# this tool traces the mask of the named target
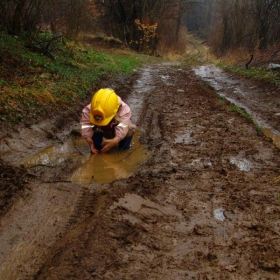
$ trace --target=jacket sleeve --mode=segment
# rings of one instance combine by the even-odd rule
[[[115,128],[115,135],[119,137],[120,139],[124,139],[127,135],[129,131],[136,128],[136,125],[133,124],[131,120],[131,111],[129,106],[121,100],[121,107],[117,114],[117,116],[120,120],[120,122]]]
[[[82,116],[80,121],[81,127],[81,134],[83,138],[90,137],[92,137],[94,132],[93,131],[92,126],[93,128],[93,124],[90,121],[89,115],[90,111],[90,109],[91,105],[89,103],[82,111]]]

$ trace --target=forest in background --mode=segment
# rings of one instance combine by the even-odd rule
[[[82,34],[88,36],[101,39],[110,38],[140,52],[153,55],[166,52],[166,50],[185,51],[186,40],[185,36],[186,32],[193,32],[208,44],[216,56],[222,56],[240,49],[248,53],[269,51],[269,60],[275,60],[280,49],[280,0],[152,0],[30,0],[2,0],[0,4],[0,26],[2,31],[7,30],[9,34],[22,35],[35,41],[41,31],[49,31],[53,33],[55,38],[62,36],[70,38],[76,38]]]
[[[279,62],[280,40],[280,0],[203,0],[192,4],[186,12],[185,21],[187,28],[190,32],[194,32],[204,39],[211,48],[214,54],[219,57],[235,54],[236,60],[240,56],[249,55],[254,55],[259,58],[259,63],[255,60],[255,66],[261,66],[265,63],[274,62]]]
[[[48,0],[7,0],[0,3],[0,12],[2,16],[0,19],[0,25],[2,30],[6,30],[10,34],[19,35],[23,35],[34,41],[36,41],[41,32],[48,31],[53,33],[55,37],[63,36],[68,38],[75,39],[82,35],[88,39],[99,38],[99,39],[110,38],[123,44],[137,51],[148,54],[155,55],[159,46],[171,48],[177,48],[181,37],[180,34],[183,24],[182,19],[188,1],[146,1],[139,0],[135,1],[129,0],[60,0],[56,1]]]

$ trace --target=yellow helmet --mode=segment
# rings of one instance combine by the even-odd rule
[[[106,126],[113,118],[116,114],[120,105],[119,97],[116,94],[113,89],[108,88],[104,88],[106,89],[101,89],[96,92],[93,97],[91,103],[90,118],[90,122],[98,126]]]

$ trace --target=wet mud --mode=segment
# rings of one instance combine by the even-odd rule
[[[279,89],[260,82],[258,83],[248,80],[240,78],[234,74],[228,73],[218,68],[210,64],[194,68],[194,73],[206,81],[215,89],[217,93],[242,109],[252,117],[256,125],[260,127],[265,135],[273,140],[276,145],[280,147],[279,139],[280,135],[280,100]]]
[[[1,217],[0,252],[0,279],[279,279],[280,267],[280,149],[256,125],[233,109],[231,103],[217,94],[216,90],[193,71],[174,62],[158,65],[148,65],[139,70],[131,80],[116,84],[116,90],[132,108],[134,120],[139,130],[138,141],[147,157],[129,164],[136,166],[132,174],[106,182],[100,182],[87,175],[85,181],[77,180],[80,168],[85,164],[87,170],[96,163],[89,153],[89,149],[79,138],[79,124],[73,118],[58,130],[55,119],[3,133],[1,137],[1,156],[4,166],[21,170],[13,177],[25,180],[24,186]],[[118,155],[113,150],[108,157],[111,163]],[[273,110],[271,128],[275,129],[275,115]],[[264,94],[263,105],[267,101]]]

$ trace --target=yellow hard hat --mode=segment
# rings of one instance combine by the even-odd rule
[[[109,88],[105,88],[97,91],[94,95],[91,102],[90,118],[90,122],[98,126],[106,126],[113,118],[116,114],[120,105],[120,101],[119,98],[113,90]]]

